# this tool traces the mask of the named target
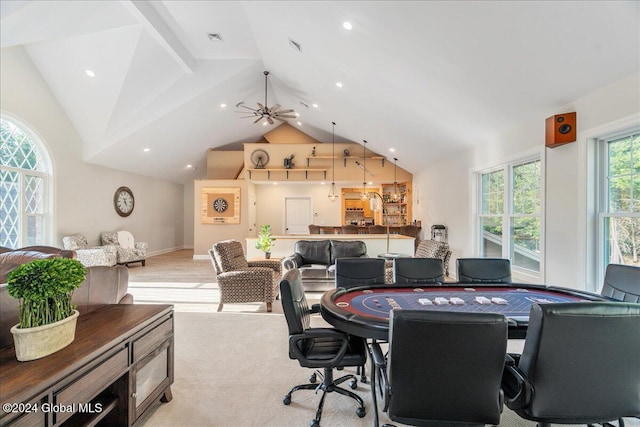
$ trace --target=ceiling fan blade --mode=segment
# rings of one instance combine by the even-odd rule
[[[275,117],[284,118],[288,118],[292,119],[297,117],[296,116],[290,115],[285,115],[279,114]]]
[[[269,124],[273,125],[274,123],[274,122],[271,117],[267,116],[266,118],[269,123]]]
[[[259,111],[256,109],[254,109],[244,105],[240,105],[239,107],[247,109],[253,111]]]
[[[253,115],[249,115],[247,116],[243,116],[239,118],[254,118],[257,116]],[[241,111],[240,113],[242,113]]]
[[[253,123],[258,123],[262,118],[262,116],[261,116],[257,118]]]
[[[276,104],[274,105],[269,109],[274,112],[278,110],[281,106],[280,104]]]
[[[282,122],[287,122],[287,120],[280,118],[276,116],[276,117],[273,118],[277,120],[278,120]]]
[[[265,109],[264,105],[258,102],[257,104],[258,104],[260,110],[265,110]]]
[[[294,113],[294,110],[293,109],[289,109],[287,110],[281,110],[277,112],[279,113]]]

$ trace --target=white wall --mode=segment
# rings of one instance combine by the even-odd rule
[[[277,185],[271,184],[256,185],[257,213],[257,227],[267,224],[271,225],[272,233],[276,235],[286,234],[284,230],[285,215],[284,210],[286,196],[311,197],[312,216],[312,223],[318,225],[340,225],[342,221],[340,200],[331,203],[328,198],[329,185],[313,184],[294,184],[278,183]],[[337,193],[341,194],[341,186],[337,188]]]
[[[455,258],[477,256],[475,233],[474,215],[476,207],[474,172],[489,167],[534,154],[539,153],[543,161],[546,191],[544,220],[546,228],[545,275],[538,281],[550,284],[580,289],[594,289],[596,278],[585,273],[596,260],[586,241],[587,221],[586,201],[587,197],[585,141],[583,134],[591,134],[593,129],[624,118],[640,113],[640,74],[634,74],[602,88],[555,111],[550,111],[497,137],[494,142],[483,147],[458,154],[414,174],[414,217],[422,219],[422,227],[427,231],[432,224],[444,224],[448,226],[449,243],[453,252],[451,263],[455,266]],[[570,111],[577,111],[578,142],[551,149],[544,148],[545,134],[545,119],[552,115]],[[428,156],[428,146],[424,146],[416,155]]]
[[[52,157],[55,175],[54,190],[54,235],[48,244],[62,247],[62,236],[78,232],[84,234],[92,245],[99,244],[99,232],[125,229],[131,231],[137,240],[148,242],[150,252],[155,253],[183,247],[185,239],[184,214],[184,186],[90,164],[83,161],[82,141],[39,73],[23,49],[19,47],[0,50],[0,106],[3,114],[17,119],[26,124],[40,136]],[[113,206],[113,194],[119,186],[127,186],[133,191],[135,198],[135,210],[128,218],[117,216]]]

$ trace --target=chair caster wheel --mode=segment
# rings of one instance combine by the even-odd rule
[[[349,383],[350,388],[353,390],[357,389],[357,381],[354,377]]]
[[[366,411],[364,407],[357,409],[356,413],[359,418],[363,418],[366,414]]]
[[[315,373],[313,373],[309,378],[309,382],[312,383],[316,383],[317,379],[317,377]]]
[[[368,383],[367,382],[367,377],[365,376],[363,376],[360,378],[360,382],[364,384]]]
[[[291,402],[291,397],[290,395],[286,395],[283,400],[283,404],[285,405],[289,405]]]
[[[320,425],[319,420],[313,419],[310,423],[310,427],[319,427]]]

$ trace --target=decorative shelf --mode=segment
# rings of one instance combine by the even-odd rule
[[[251,168],[247,170],[249,174],[249,179],[253,178],[252,177],[252,172],[267,172],[267,179],[270,180],[271,172],[286,172],[286,179],[289,179],[289,172],[305,172],[305,179],[308,179],[308,172],[322,172],[325,180],[327,173],[327,169],[309,168]]]
[[[359,156],[308,156],[307,159],[307,168],[310,164],[310,160],[313,159],[331,160],[336,159],[343,159],[344,166],[346,167],[347,161],[351,159],[356,160],[360,160],[365,159],[365,157]],[[382,156],[367,156],[365,160],[381,160],[383,168],[385,163],[386,157]]]

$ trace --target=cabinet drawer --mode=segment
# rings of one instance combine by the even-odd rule
[[[140,338],[133,342],[133,361],[135,362],[157,347],[167,339],[173,335],[173,318],[169,318],[161,324]]]
[[[36,412],[27,413],[7,424],[3,422],[0,424],[4,426],[5,425],[13,427],[44,427],[46,414],[45,414],[40,410]],[[40,408],[40,404],[38,404],[38,408]]]
[[[77,409],[79,404],[86,404],[104,389],[118,378],[124,374],[128,367],[128,350],[124,348],[91,370],[79,379],[54,395],[54,404],[67,407],[72,405]],[[61,422],[73,415],[73,412],[54,413],[55,423]]]

